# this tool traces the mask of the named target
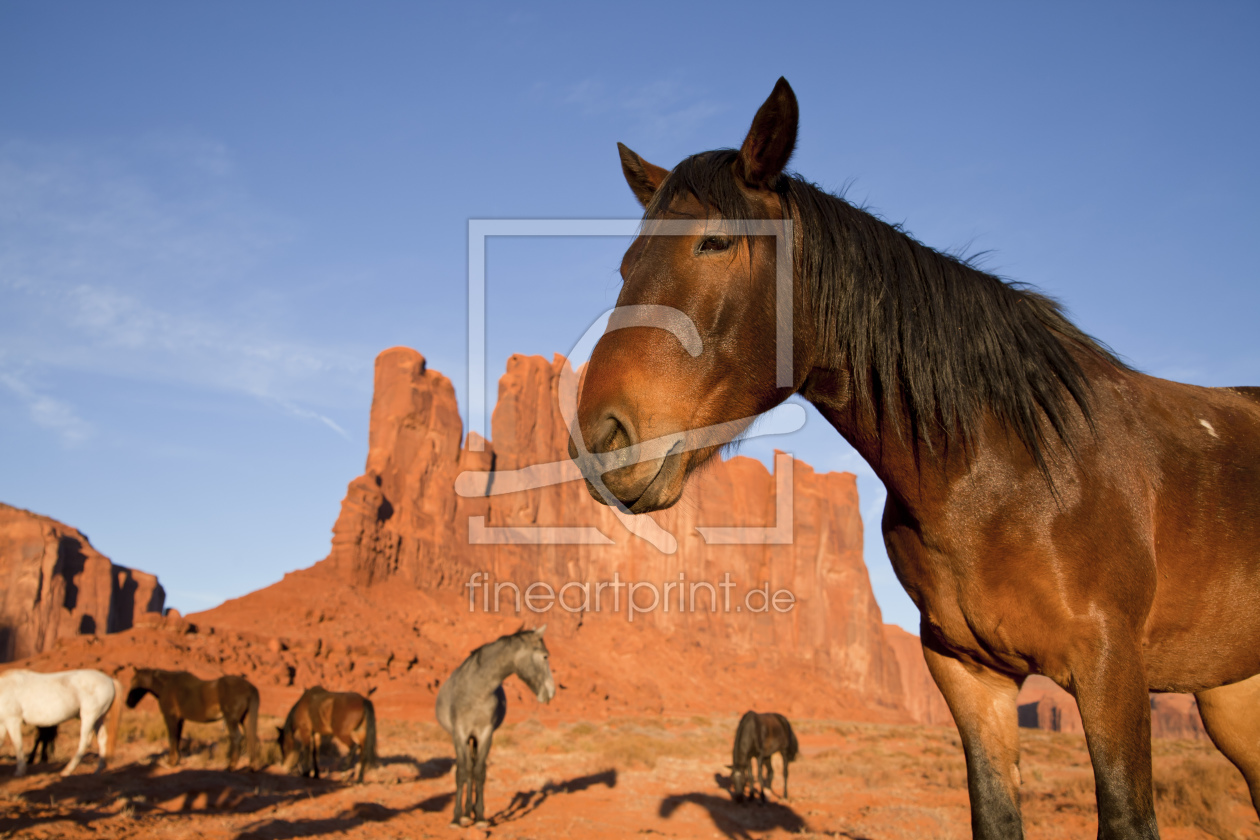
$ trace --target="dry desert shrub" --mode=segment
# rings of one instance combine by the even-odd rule
[[[1232,840],[1241,835],[1246,823],[1236,815],[1235,805],[1251,805],[1240,773],[1223,759],[1188,757],[1176,762],[1162,763],[1156,772],[1154,783],[1157,815],[1161,825],[1198,828],[1214,837]]]
[[[165,742],[167,738],[167,733],[164,721],[160,715],[147,712],[135,712],[125,710],[120,721],[118,743],[153,742]]]

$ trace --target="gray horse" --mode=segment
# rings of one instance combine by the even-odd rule
[[[504,636],[473,651],[440,688],[436,703],[436,719],[452,738],[456,754],[456,788],[453,827],[475,824],[481,828],[489,827],[484,815],[484,789],[487,761],[494,732],[503,721],[506,713],[506,696],[500,684],[513,673],[522,679],[543,703],[549,702],[556,690],[548,662],[548,650],[542,638],[546,625],[535,629],[522,629],[513,634]]]

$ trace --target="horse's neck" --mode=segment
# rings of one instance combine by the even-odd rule
[[[484,677],[488,677],[492,683],[491,691],[498,687],[503,681],[516,672],[515,659],[510,648],[506,645],[492,645],[481,653],[481,666],[478,672]]]
[[[893,418],[886,415],[878,420],[863,412],[854,396],[851,378],[848,374],[831,371],[813,371],[801,388],[801,392],[864,459],[884,484],[889,494],[911,509],[934,508],[947,493],[951,479],[966,468],[961,444],[951,447],[945,452],[931,451],[922,443],[916,452],[910,441],[910,426],[908,417],[895,418],[900,421],[900,432]]]

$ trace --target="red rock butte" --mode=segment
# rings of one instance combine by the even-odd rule
[[[58,639],[126,630],[150,615],[161,615],[166,594],[154,575],[116,565],[93,548],[85,534],[54,519],[0,503],[0,580],[4,581],[0,597],[0,662],[29,657],[52,648]]]
[[[545,623],[559,693],[549,708],[540,707],[517,680],[504,685],[513,701],[544,717],[587,719],[616,714],[740,713],[751,707],[803,717],[944,724],[952,719],[927,671],[916,636],[883,622],[862,557],[862,528],[854,475],[816,472],[804,462],[791,461],[791,542],[729,545],[709,543],[697,528],[776,526],[776,478],[759,461],[741,456],[715,462],[694,476],[680,504],[650,516],[677,539],[677,552],[666,554],[631,533],[576,480],[503,495],[462,497],[453,490],[461,472],[482,473],[487,487],[504,471],[567,461],[567,432],[556,401],[564,358],[512,356],[500,384],[489,441],[465,440],[453,386],[414,350],[397,347],[377,357],[365,473],[349,484],[326,559],[275,584],[194,616],[128,618],[137,628],[117,636],[65,642],[49,652],[47,631],[24,631],[23,639],[45,639],[42,647],[15,648],[15,656],[39,653],[37,668],[93,666],[121,672],[132,666],[181,667],[202,675],[243,672],[261,688],[265,712],[280,714],[309,685],[371,693],[382,715],[430,720],[437,686],[473,647],[520,626]],[[578,610],[580,590],[544,612],[516,611],[516,593],[543,582],[556,594],[568,582],[593,584],[615,580],[634,582],[700,584],[696,608],[677,609],[677,587],[654,609],[631,616],[625,603],[612,610],[613,591],[605,591],[599,609]],[[1070,731],[1075,702],[1049,681],[1032,681],[1020,699],[1023,724]],[[1154,701],[1155,733],[1202,735],[1192,697]],[[529,543],[534,528],[595,528],[606,537],[605,544]],[[753,587],[793,593],[791,610],[743,609]],[[730,609],[703,586],[733,581]],[[500,593],[500,611],[486,610],[485,598]],[[467,587],[475,572],[490,589]],[[125,629],[98,617],[96,629]],[[646,589],[638,593],[640,606],[653,600]]]

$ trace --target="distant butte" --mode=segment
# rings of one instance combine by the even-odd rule
[[[51,649],[58,639],[124,631],[151,615],[162,615],[165,592],[154,575],[117,565],[96,550],[82,532],[49,517],[0,503],[0,647],[0,663],[28,657]]]
[[[462,471],[503,471],[567,460],[567,433],[556,402],[563,357],[512,356],[500,384],[488,442],[474,452],[465,439],[453,386],[414,350],[396,346],[377,356],[366,471],[349,484],[326,559],[271,586],[187,618],[129,618],[138,628],[103,640],[19,649],[37,656],[36,667],[66,667],[93,661],[113,671],[140,664],[187,668],[201,674],[244,673],[261,688],[265,712],[279,714],[310,684],[370,693],[383,716],[429,720],[437,685],[474,646],[521,626],[545,623],[559,695],[545,708],[512,682],[504,684],[514,705],[546,718],[589,719],[612,715],[693,713],[735,715],[748,708],[773,708],[798,717],[948,724],[952,719],[926,668],[915,636],[883,622],[862,557],[862,530],[855,479],[850,473],[817,473],[804,462],[792,460],[793,525],[790,545],[707,545],[696,526],[774,526],[776,478],[759,461],[742,456],[714,463],[693,480],[679,505],[651,517],[679,540],[676,554],[664,554],[626,531],[608,509],[594,502],[579,481],[492,497],[460,498],[453,488]],[[479,589],[470,611],[468,582],[474,571],[524,591],[530,584],[620,580],[655,583],[733,580],[732,610],[709,611],[703,589],[696,610],[660,609],[634,616],[611,611],[606,590],[602,611],[515,612],[509,587],[499,613],[483,611]],[[1049,681],[1033,680],[1020,698],[1022,723],[1071,732],[1074,701]],[[613,545],[470,543],[470,534],[496,534],[493,528],[597,527]],[[1155,733],[1200,737],[1202,730],[1192,698],[1176,696],[1152,704]],[[749,586],[791,590],[796,601],[790,612],[736,610]]]

